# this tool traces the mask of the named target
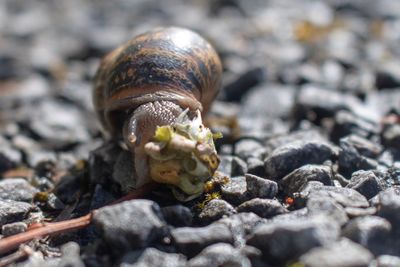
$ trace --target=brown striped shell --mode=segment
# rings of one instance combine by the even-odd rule
[[[194,111],[198,109],[204,113],[208,110],[220,87],[222,67],[218,55],[209,43],[199,35],[187,29],[172,27],[156,29],[138,36],[119,47],[104,57],[95,78],[95,84],[93,98],[96,111],[105,129],[114,137],[121,137],[122,128],[128,114],[142,104],[149,102],[165,100],[174,102],[183,108],[188,108]]]

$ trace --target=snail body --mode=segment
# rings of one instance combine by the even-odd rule
[[[103,59],[97,72],[94,83],[93,101],[98,116],[103,127],[110,137],[117,140],[123,140],[129,150],[134,153],[136,174],[138,178],[138,186],[149,181],[149,175],[148,156],[145,152],[145,146],[153,137],[157,127],[174,123],[185,110],[188,117],[195,117],[197,112],[206,113],[219,90],[221,79],[222,68],[218,55],[209,43],[199,35],[187,29],[172,27],[166,28],[159,28],[137,36],[108,54]]]

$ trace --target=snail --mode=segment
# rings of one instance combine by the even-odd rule
[[[133,153],[136,179],[136,186],[140,186],[153,180],[157,182],[170,185],[178,196],[181,192],[190,198],[201,194],[204,183],[215,172],[219,162],[213,142],[214,135],[202,123],[201,116],[208,111],[220,88],[222,71],[221,62],[215,50],[203,37],[188,29],[173,27],[155,29],[137,36],[108,54],[102,60],[94,80],[93,100],[96,112],[104,129],[111,138],[122,141],[127,149]]]

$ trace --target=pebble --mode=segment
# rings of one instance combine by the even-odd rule
[[[216,267],[225,266],[246,267],[250,267],[252,266],[249,259],[242,254],[239,250],[233,247],[229,244],[223,243],[218,243],[209,246],[203,250],[197,255],[188,262],[188,267]]]
[[[27,229],[27,224],[23,222],[16,222],[14,223],[6,224],[2,226],[1,233],[5,237],[14,235],[20,233],[25,232]]]
[[[20,178],[13,178],[11,179],[7,179],[0,181],[0,199],[5,200],[10,200],[26,202],[32,202],[34,195],[39,191],[25,180],[26,179]]]
[[[312,181],[307,184],[302,190],[299,194],[299,200],[306,200],[312,197],[320,197],[327,196],[333,198],[336,202],[340,204],[344,207],[348,207],[363,208],[369,207],[369,204],[366,198],[355,190],[348,188],[343,188],[331,186],[325,186],[321,183]]]
[[[267,198],[271,199],[275,197],[277,195],[278,191],[278,186],[276,182],[266,179],[264,179],[255,175],[249,174],[245,174],[246,184],[247,191],[246,192],[247,196],[249,199],[256,198]]]
[[[163,216],[167,223],[176,227],[190,226],[192,223],[193,219],[193,215],[191,211],[188,207],[178,204],[175,205],[163,207],[161,209]]]
[[[376,255],[381,255],[390,250],[390,245],[389,241],[392,235],[391,230],[392,229],[391,225],[387,220],[377,216],[366,216],[364,217],[360,217],[353,219],[343,228],[342,232],[342,236],[346,237],[368,249]]]
[[[217,220],[225,216],[228,216],[233,214],[237,212],[236,211],[229,203],[224,200],[220,199],[211,199],[213,200],[209,201],[201,211],[199,215],[199,219],[204,223],[209,223]]]
[[[248,238],[247,244],[254,246],[262,251],[264,260],[276,264],[281,264],[287,261],[296,259],[298,257],[313,248],[324,245],[325,246],[336,241],[340,233],[340,226],[335,222],[323,216],[315,216],[310,218],[304,218],[296,220],[284,221],[275,221],[271,223],[264,223],[257,226],[253,232]]]
[[[124,255],[119,265],[121,267],[173,267],[171,266],[178,267],[183,267],[187,266],[186,259],[185,255],[173,253],[167,253],[159,250],[155,248],[150,247],[143,250],[135,251],[130,252]]]
[[[382,255],[378,257],[370,264],[370,267],[395,267],[400,266],[400,257],[389,255]]]
[[[369,170],[376,169],[378,165],[376,161],[370,158],[364,156],[359,153],[356,148],[347,138],[340,139],[340,148],[338,161],[339,171],[343,176],[350,178],[353,173],[358,170]]]
[[[218,171],[222,172],[224,174],[231,177],[236,176],[244,175],[247,171],[247,165],[245,161],[236,156],[225,156],[225,155],[220,157],[220,164],[218,168]]]
[[[247,164],[248,169],[247,172],[254,175],[263,177],[265,174],[266,173],[264,164],[263,160],[258,159],[260,158],[253,157],[249,157],[246,162]]]
[[[104,207],[96,210],[93,216],[93,222],[99,231],[101,236],[104,240],[114,251],[123,251],[129,248],[139,248],[147,246],[152,242],[166,235],[167,231],[166,224],[162,216],[159,206],[155,202],[148,200],[130,200],[111,206]]]
[[[400,227],[400,195],[396,194],[393,190],[387,190],[383,191],[378,194],[377,207],[377,215],[384,218],[390,222],[394,230],[398,231],[399,229],[400,231],[399,225]]]
[[[273,151],[273,153],[265,159],[266,177],[272,180],[278,181],[294,170],[306,164],[320,164],[334,157],[336,153],[334,148],[330,145],[325,143],[313,141],[304,142],[300,141],[298,142],[294,142],[280,147]]]
[[[310,197],[307,202],[306,206],[309,215],[316,215],[321,214],[332,219],[334,221],[338,223],[342,226],[346,224],[349,219],[344,208],[336,202],[333,198],[329,197],[325,197],[321,196],[322,197]]]
[[[300,263],[310,267],[336,267],[363,266],[367,267],[373,259],[373,255],[366,249],[360,245],[349,240],[344,238],[337,242],[324,247],[319,248],[315,248],[300,257]]]
[[[361,171],[354,172],[352,175],[350,182],[346,187],[351,188],[357,191],[363,195],[368,199],[370,199],[379,193],[382,189],[379,183],[377,176],[371,171],[367,171],[359,170]]]
[[[21,221],[26,218],[30,211],[33,209],[32,205],[25,202],[21,202],[12,200],[0,200],[0,226],[2,226],[9,223],[17,222]]]
[[[236,177],[232,177],[229,182],[221,187],[221,190],[222,198],[234,205],[237,205],[247,200],[247,196],[246,194],[247,190],[247,186],[246,179],[244,176],[238,176]]]
[[[398,149],[400,149],[400,125],[396,124],[392,124],[384,127],[381,133],[382,143],[387,147]]]
[[[226,225],[216,222],[207,226],[194,228],[192,227],[183,227],[172,229],[171,232],[172,241],[178,250],[180,252],[188,256],[188,257],[192,257],[197,254],[203,249],[209,245],[221,242],[233,244],[233,240],[234,242],[232,233]]]
[[[309,181],[317,181],[322,183],[325,185],[333,185],[332,179],[333,180],[331,167],[322,165],[307,164],[293,171],[284,177],[279,183],[284,192],[288,195],[292,195],[297,192],[299,192],[301,188],[305,186]]]
[[[282,205],[279,201],[270,199],[269,199],[254,198],[250,200],[243,203],[237,207],[237,211],[240,212],[252,212],[263,218],[271,218],[279,214],[282,214],[288,212]]]
[[[352,136],[353,139],[359,138],[357,139],[369,138],[370,136],[377,135],[379,126],[377,123],[368,120],[360,117],[350,112],[345,110],[340,110],[334,117],[334,124],[330,133],[331,139],[336,142],[342,138],[348,136]],[[368,145],[372,147],[380,145],[363,139],[364,145]]]

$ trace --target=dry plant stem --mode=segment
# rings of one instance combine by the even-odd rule
[[[45,236],[48,236],[62,233],[66,233],[75,230],[84,228],[89,225],[92,221],[92,215],[95,210],[92,210],[90,213],[81,217],[73,219],[58,222],[48,223],[43,223],[40,227],[29,230],[25,232],[1,239],[0,240],[0,254],[6,253],[16,248],[22,244],[37,238],[41,238]],[[113,205],[127,200],[139,198],[149,192],[155,187],[155,183],[150,183],[131,192],[127,195],[116,201],[107,205]]]
[[[33,253],[33,250],[27,246],[22,246],[19,250],[14,253],[0,259],[0,267],[9,266],[9,265],[27,257]]]

